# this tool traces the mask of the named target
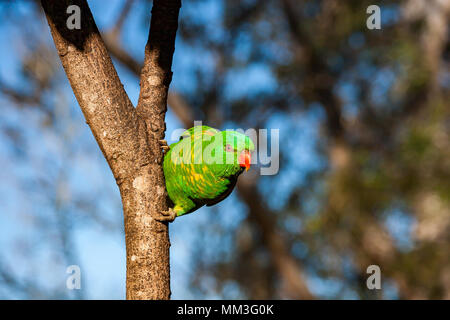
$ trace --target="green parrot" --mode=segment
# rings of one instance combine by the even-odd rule
[[[168,194],[173,205],[167,212],[163,212],[157,220],[172,222],[176,217],[191,213],[204,205],[211,206],[225,199],[232,191],[237,181],[238,176],[245,170],[250,169],[251,153],[254,149],[254,145],[250,138],[238,132],[229,130],[222,131],[206,126],[195,126],[185,131],[181,136],[179,141],[168,146],[163,147],[165,151],[163,167]]]

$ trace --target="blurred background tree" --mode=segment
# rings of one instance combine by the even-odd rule
[[[181,218],[171,225],[172,298],[241,298],[260,299],[281,298],[410,299],[425,298],[450,299],[450,89],[449,0],[364,1],[301,0],[193,0],[182,3],[175,55],[166,134],[170,142],[178,139],[170,135],[175,128],[191,126],[194,119],[218,128],[280,128],[280,169],[278,175],[260,177],[258,167],[244,175],[232,196],[218,206]],[[120,197],[113,178],[83,119],[55,53],[42,12],[35,1],[0,2],[0,39],[1,43],[0,96],[2,115],[0,122],[0,209],[0,298],[124,298],[125,258]],[[89,3],[131,100],[136,103],[139,90],[137,77],[143,57],[151,1],[137,0],[95,1]],[[81,265],[83,289],[71,291],[65,287],[67,265]],[[374,263],[382,268],[382,290],[368,290],[366,268]],[[381,6],[381,30],[366,29],[367,9],[372,3]]]

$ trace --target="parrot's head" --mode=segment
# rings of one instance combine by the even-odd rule
[[[251,153],[255,148],[251,139],[247,136],[239,132],[231,130],[220,131],[216,129],[206,126],[195,126],[185,131],[180,138],[180,151],[175,145],[171,150],[171,154],[177,159],[178,155],[184,159],[191,160],[194,164],[201,165],[207,165],[216,175],[223,176],[231,176],[242,173],[245,170],[249,170],[251,163]],[[183,148],[187,146],[192,146],[187,153]],[[195,159],[199,159],[198,164]]]
[[[223,144],[223,148],[227,165],[231,165],[240,168],[241,172],[244,168],[247,172],[249,170],[251,163],[251,154],[254,150],[254,145],[251,139],[247,136],[243,134],[236,131],[227,130],[219,133],[221,136]]]

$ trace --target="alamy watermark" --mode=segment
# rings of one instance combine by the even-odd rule
[[[366,10],[366,13],[371,15],[366,19],[366,25],[369,30],[381,29],[381,8],[377,5],[369,5]],[[71,5],[67,7],[66,13],[70,15],[66,21],[67,28],[71,30],[77,29],[77,30],[81,29],[81,10],[79,6],[75,5]]]
[[[79,6],[75,5],[71,5],[67,7],[66,13],[71,15],[67,18],[66,23],[66,25],[69,30],[71,30],[75,29],[80,30],[81,28],[81,10]]]
[[[379,266],[377,265],[369,265],[366,270],[367,274],[371,274],[368,278],[366,282],[366,284],[367,288],[371,290],[376,289],[381,289],[381,270]]]
[[[76,289],[77,290],[81,289],[81,271],[79,266],[77,265],[71,265],[67,267],[66,272],[67,273],[71,275],[67,277],[66,284],[67,289],[72,290]]]
[[[369,30],[377,29],[381,29],[381,10],[379,6],[377,5],[371,5],[367,7],[366,12],[366,13],[371,15],[366,19],[366,25]]]

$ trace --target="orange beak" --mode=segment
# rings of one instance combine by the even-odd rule
[[[239,156],[238,160],[240,167],[245,167],[246,171],[248,171],[250,167],[251,160],[251,156],[249,151],[248,150],[243,150]]]

